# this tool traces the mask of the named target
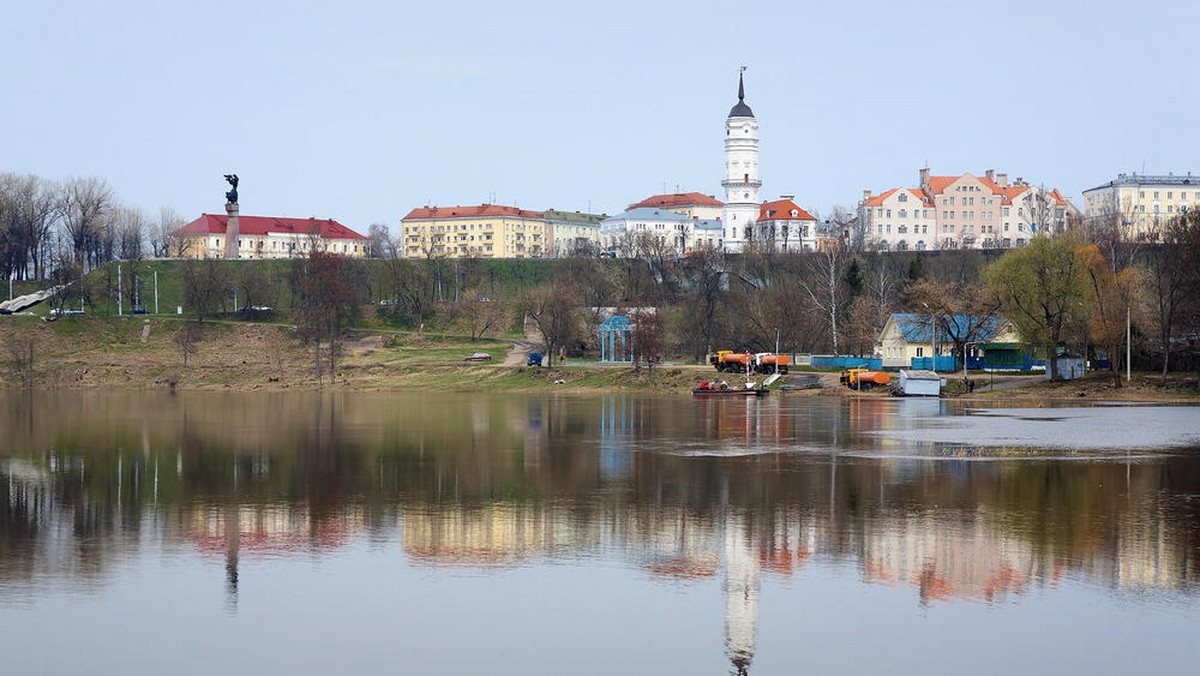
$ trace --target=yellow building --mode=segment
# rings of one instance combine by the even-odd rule
[[[1119,174],[1115,180],[1083,192],[1086,218],[1091,222],[1113,218],[1121,228],[1123,235],[1131,239],[1143,237],[1159,226],[1200,203],[1200,178],[1190,175],[1134,175]]]
[[[307,219],[252,216],[239,216],[237,259],[270,259],[303,256],[315,248],[353,258],[366,258],[368,238],[331,219]],[[177,243],[174,248],[180,258],[224,258],[228,221],[227,215],[204,214],[175,232]]]
[[[425,207],[413,209],[401,220],[403,256],[409,258],[434,257],[464,258],[468,257],[489,258],[532,258],[546,256],[549,224],[541,213],[508,206],[484,204],[479,206]]]

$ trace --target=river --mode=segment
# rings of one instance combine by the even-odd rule
[[[295,674],[384,672],[454,674],[830,674],[1193,673],[1200,657],[1200,407],[1046,404],[795,397],[702,401],[679,397],[316,393],[0,392],[0,671],[16,674]]]

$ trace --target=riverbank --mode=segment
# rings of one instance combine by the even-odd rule
[[[4,387],[101,389],[105,388],[263,391],[332,388],[371,391],[389,390],[559,392],[636,391],[685,395],[702,380],[738,381],[740,376],[716,373],[704,365],[664,365],[651,370],[573,362],[561,367],[543,368],[502,365],[514,346],[512,340],[463,338],[398,332],[359,335],[344,343],[335,380],[314,378],[312,354],[287,325],[205,321],[189,335],[187,322],[173,319],[67,317],[51,323],[31,317],[9,317],[0,323],[0,371]],[[1019,400],[1070,399],[1174,402],[1200,402],[1200,391],[1180,378],[1160,389],[1153,374],[1135,374],[1133,384],[1117,389],[1102,373],[1068,383],[1046,383],[1035,377],[996,376],[1003,389],[981,389],[963,398]],[[785,396],[887,397],[884,391],[857,393],[839,385],[837,373],[814,373],[822,387],[787,392]],[[477,351],[490,354],[491,362],[474,363],[463,360]]]

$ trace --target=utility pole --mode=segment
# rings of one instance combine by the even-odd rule
[[[118,264],[118,275],[117,296],[118,312],[118,316],[122,316],[122,300],[121,296],[122,278],[122,270],[120,264]]]
[[[156,269],[154,272],[154,279],[155,289],[154,293],[155,303],[155,315],[159,314],[159,306],[158,283],[158,272]]]
[[[1127,324],[1126,347],[1126,381],[1129,382],[1131,377],[1131,320],[1130,307],[1127,305]]]

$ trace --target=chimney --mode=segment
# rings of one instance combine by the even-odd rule
[[[928,167],[920,169],[920,187],[923,189],[928,189],[929,187],[930,169]]]
[[[869,189],[864,189],[863,192],[863,200],[864,202],[868,200],[872,195],[872,191]]]
[[[1025,180],[1021,177],[1017,177],[1016,182],[1015,180],[1015,185],[1022,186],[1026,185],[1025,184]]]
[[[995,173],[994,169],[988,169],[985,171],[985,175],[988,180],[995,183]]]
[[[997,182],[999,186],[1004,187],[1008,187],[1008,179],[1006,173],[998,173],[997,176]]]
[[[783,200],[794,200],[795,196],[796,195],[781,195],[780,199]]]

